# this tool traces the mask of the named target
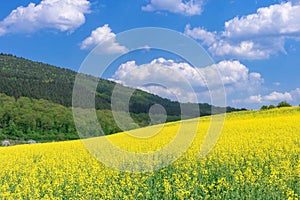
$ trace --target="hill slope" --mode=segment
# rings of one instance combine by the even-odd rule
[[[0,138],[17,138],[45,140],[51,140],[74,139],[78,138],[74,125],[71,111],[73,86],[77,73],[67,69],[60,68],[39,62],[34,62],[26,59],[4,54],[0,54]],[[129,110],[132,117],[139,126],[149,126],[150,120],[148,113],[150,107],[154,104],[160,104],[167,110],[167,121],[174,121],[180,119],[181,111],[179,103],[140,90],[136,90],[130,100]],[[113,119],[111,111],[111,95],[116,83],[86,75],[83,75],[87,83],[98,83],[95,99],[97,114],[103,129],[106,134],[111,134],[121,131],[116,124]],[[200,115],[210,115],[212,106],[205,103],[203,104],[184,104],[183,106],[191,110],[189,116],[184,116],[187,118],[198,117],[199,113],[191,108],[196,105],[200,107]],[[239,110],[227,106],[227,112]],[[223,108],[214,107],[217,112],[223,112]],[[128,125],[128,129],[133,129],[135,126]],[[125,89],[129,88],[119,85]],[[119,103],[124,103],[121,99]]]
[[[77,73],[67,69],[60,68],[39,62],[34,62],[23,58],[19,58],[11,55],[4,54],[0,54],[0,92],[16,98],[23,96],[38,99],[44,99],[69,107],[72,105],[72,98],[73,84]],[[164,107],[169,115],[180,116],[180,106],[178,102],[171,101],[168,99],[157,96],[137,89],[130,100],[130,112],[135,113],[148,113],[149,108],[155,103],[160,104]],[[111,97],[114,86],[115,87],[116,83],[107,80],[95,78],[90,76],[86,76],[88,81],[97,81],[98,83],[97,91],[95,99],[96,109],[111,109]],[[201,115],[207,115],[211,114],[211,105],[207,104],[199,104]],[[227,109],[228,112],[238,110],[233,108],[229,107]],[[194,114],[197,116],[200,114]]]

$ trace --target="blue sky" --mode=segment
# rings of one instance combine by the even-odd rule
[[[124,53],[125,55],[115,62],[107,77],[123,84],[138,88],[167,97],[184,96],[186,101],[192,101],[181,86],[179,76],[168,77],[162,76],[158,69],[166,68],[182,75],[197,89],[206,87],[198,80],[193,69],[185,60],[166,52],[151,50],[144,52],[128,53],[127,47],[117,42],[116,34],[135,28],[150,27],[159,27],[166,28],[180,32],[194,39],[202,45],[215,62],[214,66],[219,69],[227,96],[227,105],[256,109],[265,104],[276,104],[284,99],[297,106],[300,102],[300,2],[296,0],[287,1],[263,0],[250,1],[183,0],[142,0],[120,1],[98,0],[19,0],[0,2],[0,52],[8,53],[61,67],[77,70],[90,51],[99,43],[104,44],[100,53],[105,54]],[[157,87],[147,87],[138,85],[150,79],[169,81],[175,85],[167,90]],[[204,92],[200,93],[196,92],[200,100],[209,102],[209,94]]]

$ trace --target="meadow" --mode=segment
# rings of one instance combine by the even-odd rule
[[[89,139],[87,143],[79,140],[75,141],[57,142],[42,144],[0,147],[0,199],[300,199],[300,107],[267,110],[263,111],[246,111],[227,114],[223,129],[217,144],[207,156],[199,157],[199,151],[211,122],[210,116],[189,120],[191,130],[196,127],[197,133],[189,149],[175,162],[158,170],[142,173],[135,173],[114,169],[105,165],[88,152],[86,145],[95,143],[100,144],[103,139],[107,140],[125,150],[135,152],[149,152],[160,149],[171,141],[180,126],[181,122],[174,122],[142,129],[144,133],[150,132],[154,129],[161,128],[157,135],[147,138],[140,137],[137,139],[131,136],[137,132],[121,133],[100,138]],[[113,155],[108,147],[102,146],[103,150],[113,163],[121,164],[118,158]]]

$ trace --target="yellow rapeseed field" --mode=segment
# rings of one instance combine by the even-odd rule
[[[189,149],[175,162],[160,169],[144,173],[135,173],[114,169],[102,163],[87,150],[87,145],[101,144],[101,140],[108,140],[116,146],[127,151],[145,153],[161,149],[173,140],[180,126],[181,122],[170,123],[146,128],[128,133],[122,133],[102,138],[89,139],[84,142],[74,141],[29,145],[24,145],[0,148],[0,199],[300,199],[300,107],[296,108],[287,108],[262,111],[249,111],[227,114],[223,130],[215,147],[207,156],[199,157],[199,152],[206,133],[210,126],[210,117],[189,120],[191,130],[197,128],[197,134]],[[119,157],[114,155],[108,146],[95,145],[96,150],[94,154],[101,150],[119,167],[128,163],[120,162]],[[140,137],[132,137],[142,133],[146,135],[155,129],[161,129],[157,135],[148,138]],[[199,123],[199,127],[195,126]]]

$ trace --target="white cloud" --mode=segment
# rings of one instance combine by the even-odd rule
[[[287,3],[278,4],[263,8],[259,8],[255,14],[244,16],[240,18],[237,17],[233,19],[226,22],[225,27],[224,36],[231,38],[241,38],[255,36],[263,37],[267,37],[277,35],[294,35],[294,34],[299,36],[300,32],[300,5],[294,5],[290,2],[285,2]]]
[[[299,105],[300,101],[300,88],[296,88],[296,89],[291,91],[290,93],[292,96],[294,100],[295,101],[299,101],[297,102]]]
[[[91,35],[87,38],[81,43],[81,49],[91,49],[95,47],[99,44],[102,46],[96,49],[97,53],[102,54],[107,54],[124,53],[128,51],[126,47],[122,46],[116,42],[116,36],[112,31],[108,24],[106,24],[103,26],[98,28],[91,32]]]
[[[195,39],[202,41],[204,45],[207,45],[210,52],[217,57],[243,59],[265,59],[280,52],[286,53],[285,44],[287,40],[293,40],[298,41],[300,36],[300,5],[289,2],[277,4],[262,8],[259,8],[256,13],[245,16],[235,18],[225,22],[225,26],[224,31],[218,33],[205,31],[201,28],[195,28],[191,29],[190,26],[186,26],[185,33]]]
[[[112,80],[122,84],[136,88],[159,95],[165,97],[172,99],[179,99],[183,102],[193,102],[197,101],[192,97],[194,92],[190,90],[192,86],[196,86],[204,87],[205,83],[200,75],[197,70],[186,63],[177,63],[172,60],[167,60],[163,58],[154,59],[151,63],[144,64],[139,66],[134,61],[130,61],[125,63],[121,65],[112,77]]]
[[[300,90],[298,87],[296,90],[289,92],[279,92],[275,91],[270,93],[270,94],[265,95],[261,95],[261,94],[249,96],[249,97],[243,100],[240,99],[232,101],[238,103],[254,104],[258,104],[260,105],[265,104],[269,105],[267,104],[277,103],[281,101],[286,101],[293,102],[297,100],[297,94],[299,99],[300,95]]]
[[[279,50],[283,52],[285,52],[284,47],[283,49],[284,42],[282,39],[278,38],[273,40],[269,40],[268,44],[267,45],[265,40],[264,45],[259,41],[250,40],[237,42],[232,42],[228,40],[221,40],[217,41],[210,46],[209,49],[210,52],[219,57],[228,57],[240,59],[248,59],[252,60],[259,59],[264,59],[269,58],[271,54],[272,55],[276,54]]]
[[[279,82],[274,82],[273,84],[276,86],[280,86],[282,84]]]
[[[5,19],[0,22],[0,36],[10,33],[16,33],[20,32],[31,33],[44,28],[56,29],[60,31],[67,31],[71,32],[80,26],[85,23],[85,18],[84,14],[90,13],[90,5],[89,1],[85,0],[44,0],[37,4],[31,3],[26,7],[21,6],[12,11]]]
[[[217,68],[221,76],[222,81],[225,87],[227,94],[233,93],[239,91],[246,91],[250,93],[255,91],[263,84],[264,80],[259,73],[255,73],[255,72],[250,73],[248,68],[244,65],[242,64],[238,61],[226,61],[226,60],[218,63],[207,68],[204,68],[204,73],[206,74],[210,74],[205,70],[215,67]],[[207,79],[211,79],[213,77],[206,77]]]
[[[112,80],[125,85],[136,88],[165,97],[176,100],[176,96],[182,102],[196,102],[194,95],[198,96],[198,100],[203,102],[203,98],[210,97],[207,94],[207,86],[206,84],[207,80],[211,81],[221,78],[224,84],[225,89],[227,93],[242,91],[251,91],[258,87],[263,83],[263,79],[259,73],[250,73],[248,68],[239,62],[237,61],[223,61],[217,64],[203,68],[194,68],[187,63],[181,62],[176,62],[173,60],[167,60],[163,58],[158,58],[147,64],[138,65],[132,60],[121,65],[112,77]],[[214,72],[216,68],[220,72],[220,76],[217,76]],[[215,88],[212,90],[217,90],[221,88]]]
[[[246,98],[245,102],[250,103],[261,103],[263,99],[262,95],[254,95],[250,96],[247,100]]]
[[[278,92],[274,91],[276,92],[273,92],[268,95],[264,96],[263,100],[264,99],[266,101],[285,101],[283,100],[289,101],[293,100],[292,95],[288,92],[282,93]]]
[[[213,44],[216,40],[216,32],[209,32],[203,28],[198,28],[190,29],[190,24],[187,24],[185,28],[185,33],[190,36],[194,38],[195,39],[203,41],[203,44],[208,45],[209,45]]]
[[[142,10],[147,11],[169,11],[169,12],[181,14],[186,16],[199,15],[202,13],[202,1],[200,0],[192,0],[185,2],[181,0],[151,0],[150,4],[147,5],[142,7]]]
[[[222,77],[223,83],[226,84],[236,83],[242,81],[246,81],[244,80],[248,79],[248,70],[245,66],[241,64],[237,61],[223,61],[218,64],[217,65],[218,68]]]
[[[246,98],[240,99],[236,99],[232,100],[233,107],[234,106],[244,106],[246,105],[251,108],[259,108],[263,105],[277,104],[282,101],[286,101],[292,104],[293,105],[299,105],[300,99],[300,88],[296,88],[296,89],[289,91],[282,92],[274,91],[268,94],[260,94],[252,95]]]
[[[6,32],[6,31],[3,27],[2,29],[0,24],[0,36],[4,35]]]

